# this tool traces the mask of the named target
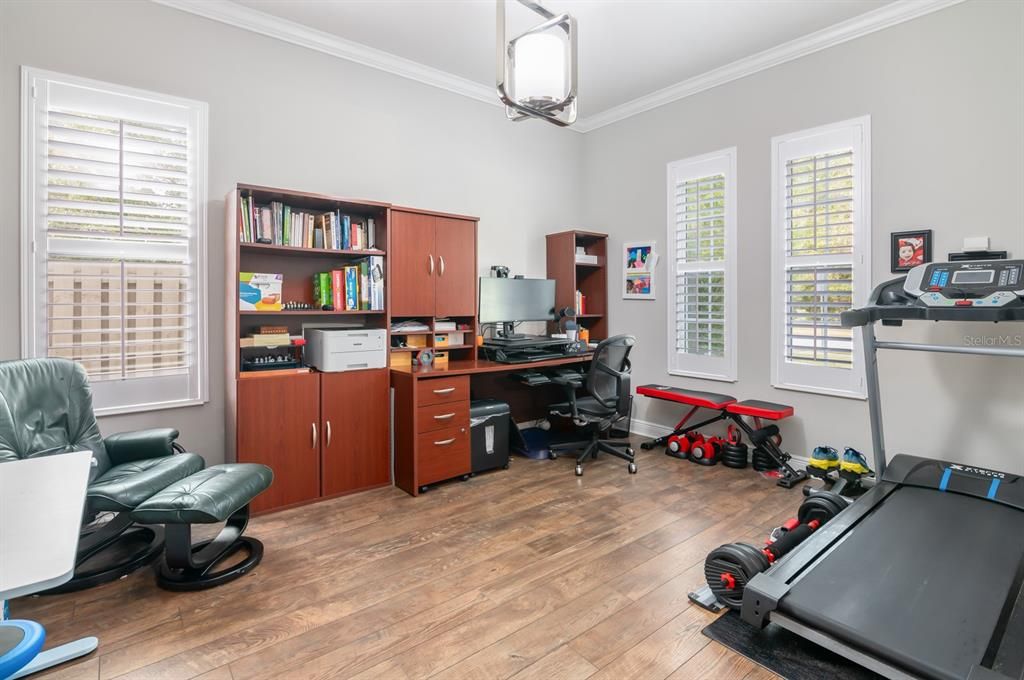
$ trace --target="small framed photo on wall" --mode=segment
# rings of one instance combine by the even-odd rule
[[[657,261],[654,241],[624,243],[623,248],[623,299],[655,300],[654,282],[654,271]]]
[[[932,261],[932,230],[928,229],[910,231],[896,232],[891,233],[891,269],[892,273],[906,272],[915,267]]]

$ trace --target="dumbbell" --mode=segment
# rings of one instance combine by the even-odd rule
[[[823,491],[814,493],[803,502],[798,511],[795,526],[791,521],[786,524],[794,527],[776,541],[762,548],[743,543],[732,543],[723,545],[709,553],[705,561],[705,576],[709,587],[718,600],[730,608],[738,610],[742,607],[743,593],[750,580],[757,574],[765,571],[777,560],[798,546],[818,528],[830,520],[849,504],[848,500],[830,492]]]
[[[690,449],[690,458],[691,462],[709,466],[717,464],[722,450],[723,440],[715,436],[712,436],[705,439],[701,436],[700,440],[692,443]]]
[[[683,459],[687,459],[691,446],[691,442],[687,434],[677,435],[673,434],[667,440],[665,454],[673,457]]]

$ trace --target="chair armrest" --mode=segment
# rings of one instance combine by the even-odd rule
[[[565,387],[578,388],[583,386],[584,382],[582,376],[577,377],[559,376],[554,376],[549,378],[550,382]]]
[[[114,465],[146,459],[170,456],[182,448],[174,443],[179,435],[179,430],[172,428],[156,428],[150,429],[113,434],[103,440],[107,453]]]

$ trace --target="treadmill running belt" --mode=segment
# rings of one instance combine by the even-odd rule
[[[962,495],[904,486],[890,496],[816,566],[795,582],[777,610],[895,665],[933,679],[950,680],[967,677],[971,667],[982,660],[1024,551],[1024,512],[996,503]],[[999,670],[1014,677],[1021,671],[1004,668]]]

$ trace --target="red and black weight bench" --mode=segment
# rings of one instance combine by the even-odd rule
[[[738,401],[730,395],[685,389],[655,384],[637,387],[637,394],[648,397],[683,404],[691,407],[675,426],[672,433],[641,444],[643,450],[666,444],[670,437],[683,435],[722,420],[731,420],[747,437],[754,446],[763,449],[774,461],[782,474],[777,484],[788,489],[807,478],[807,471],[794,469],[789,463],[791,456],[780,449],[782,439],[777,424],[764,425],[763,420],[778,421],[793,415],[794,411],[792,406],[757,400]],[[689,424],[693,416],[701,409],[716,411],[715,415],[695,424]],[[751,419],[753,426],[746,420],[747,416]]]

